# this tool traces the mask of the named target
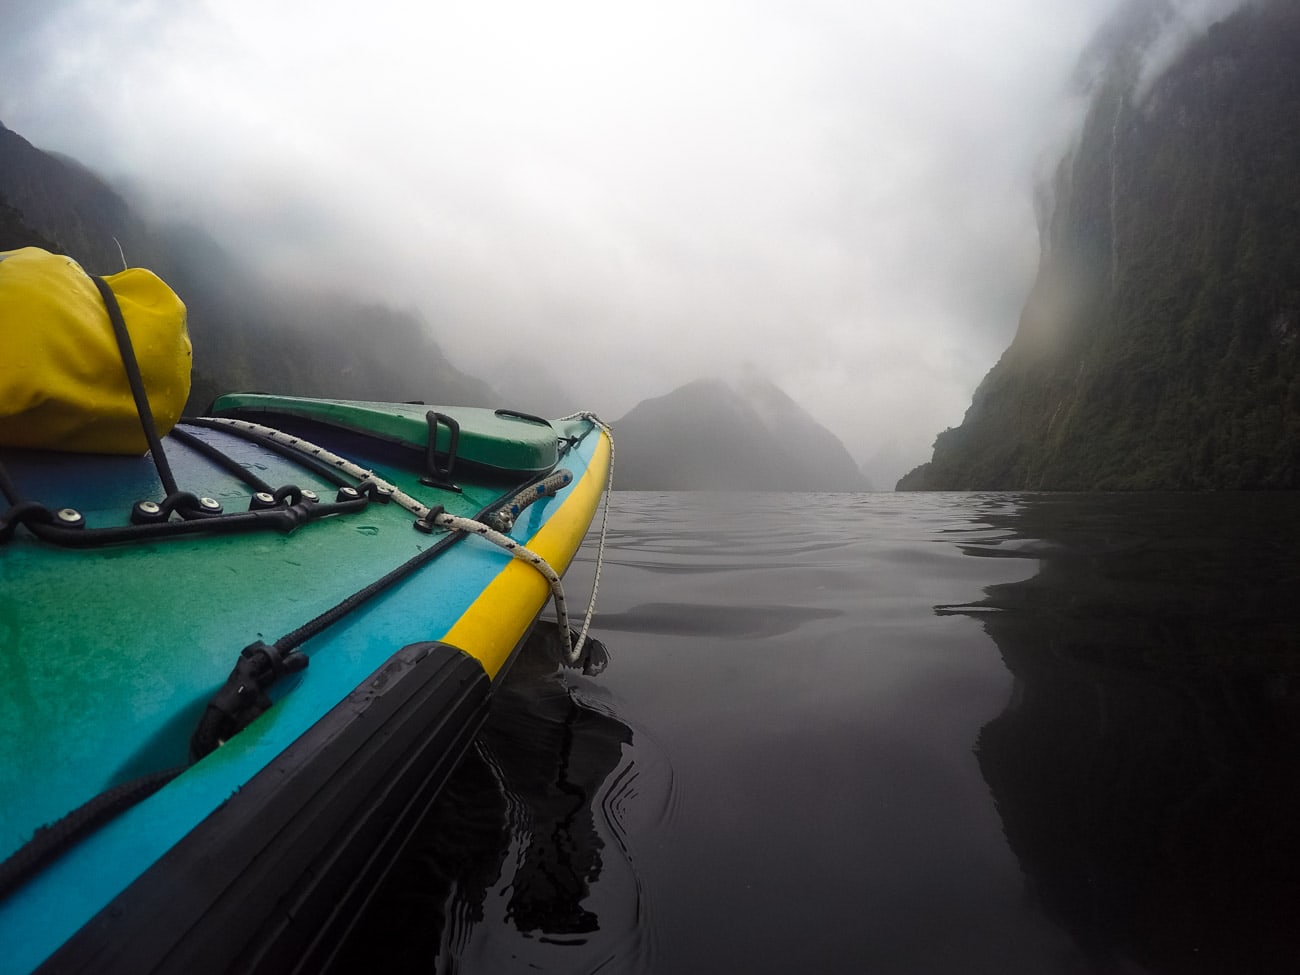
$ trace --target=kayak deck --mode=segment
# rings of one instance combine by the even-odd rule
[[[414,530],[412,516],[394,504],[374,503],[304,523],[291,532],[202,533],[86,548],[58,548],[19,530],[0,549],[0,675],[9,690],[0,723],[6,746],[0,766],[0,860],[9,855],[41,827],[108,788],[186,762],[189,734],[244,647],[290,634],[413,559],[429,560],[301,644],[310,666],[277,682],[271,693],[274,707],[155,795],[121,815],[56,861],[17,895],[0,901],[0,940],[21,946],[10,962],[17,972],[38,963],[208,817],[321,723],[361,689],[403,648],[442,643],[435,656],[468,656],[470,667],[445,659],[461,684],[490,679],[502,669],[547,598],[548,585],[534,570],[476,539]],[[471,519],[501,503],[540,472],[466,462],[454,488],[422,482],[421,446],[370,435],[356,411],[330,404],[352,421],[316,423],[297,403],[296,420],[321,440],[428,506]],[[558,461],[576,475],[574,486],[529,508],[510,533],[564,571],[589,525],[604,485],[609,447],[602,433],[586,420],[553,425],[529,417],[495,414],[491,422],[519,428],[521,441],[546,440]],[[151,459],[10,451],[5,465],[26,496],[82,514],[87,532],[128,523],[135,502],[159,495]],[[236,512],[251,502],[247,480],[199,448],[204,444],[267,483],[315,493],[327,505],[339,486],[315,468],[220,427],[184,426],[166,440],[166,453],[178,483]],[[460,430],[475,433],[478,417],[470,415]],[[474,711],[473,694],[456,707]],[[225,404],[241,414],[250,402]]]

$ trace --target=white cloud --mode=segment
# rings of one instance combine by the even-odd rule
[[[749,361],[787,387],[861,459],[892,441],[919,463],[938,430],[959,421],[971,392],[1011,337],[1037,254],[1031,182],[1079,50],[1116,0],[916,1],[890,5],[830,0],[669,0],[653,5],[587,0],[344,4],[226,0],[194,3],[72,1],[26,10],[0,89],[0,119],[33,141],[143,186],[161,209],[211,223],[233,245],[255,248],[286,278],[362,281],[398,306],[419,308],[457,363],[486,376],[504,348],[564,346],[596,408],[609,417],[683,382]]]

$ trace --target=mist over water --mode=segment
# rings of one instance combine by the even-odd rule
[[[1032,202],[1039,157],[1052,151],[1078,53],[1119,0],[1003,0],[977,8],[948,0],[860,8],[833,1],[747,5],[721,0],[661,3],[651,11],[571,0],[541,8],[515,1],[490,5],[369,3],[179,5],[146,0],[118,10],[87,0],[16,0],[0,39],[0,120],[42,148],[69,154],[116,181],[157,219],[192,221],[297,294],[346,287],[419,316],[459,368],[528,396],[566,378],[537,347],[558,350],[583,374],[584,406],[616,419],[642,399],[750,364],[779,384],[839,437],[880,486],[923,459],[936,432],[958,421],[972,390],[1009,341],[1034,274],[1038,245]],[[522,353],[528,367],[504,367]]]
[[[509,391],[520,403],[552,401],[569,365],[581,373],[582,407],[616,419],[640,402],[695,380],[750,367],[772,379],[842,440],[874,485],[886,486],[927,457],[936,432],[958,423],[977,385],[1012,339],[1036,273],[1043,184],[1079,132],[1088,88],[1077,83],[1122,34],[1141,34],[1147,84],[1197,35],[1237,6],[1234,0],[999,0],[975,7],[950,0],[856,7],[831,0],[753,5],[673,0],[649,10],[572,0],[550,5],[372,4],[174,4],[145,0],[120,9],[89,0],[12,0],[0,36],[0,121],[44,149],[69,154],[112,180],[156,221],[192,223],[294,295],[344,291],[415,314],[459,368]]]
[[[556,670],[545,654],[521,658],[472,754],[353,943],[401,971],[1048,973],[1293,971],[1300,947],[1293,923],[1300,850],[1291,827],[1300,808],[1294,581],[1300,577],[1300,505],[1293,496],[760,495],[616,493],[595,632],[610,648],[610,667],[595,679]],[[566,581],[580,595],[593,567],[590,545]]]

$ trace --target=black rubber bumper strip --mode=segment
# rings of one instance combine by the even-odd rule
[[[83,927],[42,966],[41,971],[133,975],[142,973],[313,972],[324,971],[357,917],[486,717],[491,684],[478,661],[443,643],[419,643],[404,648],[216,810]]]

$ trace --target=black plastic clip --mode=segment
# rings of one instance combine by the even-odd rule
[[[156,524],[169,521],[173,513],[187,520],[218,517],[223,511],[221,503],[210,497],[199,497],[189,492],[178,491],[165,497],[160,503],[146,500],[136,502],[131,509],[130,522],[135,525]]]
[[[277,505],[287,505],[291,506],[306,503],[317,503],[319,499],[318,495],[313,491],[299,488],[296,484],[288,484],[282,486],[274,491],[272,496]]]
[[[436,519],[445,513],[442,505],[434,505],[424,517],[413,522],[414,527],[421,532],[428,534],[432,534],[436,527]]]
[[[393,494],[392,488],[381,484],[371,479],[368,479],[357,485],[357,490],[366,496],[370,501],[382,504],[387,504],[392,500]]]
[[[267,692],[273,683],[283,675],[303,670],[308,664],[308,658],[295,648],[287,652],[259,640],[244,648],[226,682],[209,703],[190,741],[191,757],[196,760],[208,754],[269,709],[271,702]]]
[[[427,485],[457,492],[462,490],[450,480],[457,457],[459,441],[459,423],[453,417],[431,410],[426,415],[428,426],[428,439],[425,462],[426,472],[420,479],[420,483]],[[440,425],[445,425],[448,431],[448,446],[445,452],[446,459],[444,465],[438,462],[436,442]]]

